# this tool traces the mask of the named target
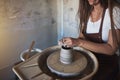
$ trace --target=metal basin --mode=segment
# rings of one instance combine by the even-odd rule
[[[29,50],[30,49],[28,49],[24,51],[20,54],[20,58],[23,62],[24,61],[26,60],[26,56],[29,55],[29,58],[36,54],[37,53],[43,52],[42,51],[42,50],[37,48],[33,48],[30,53]]]

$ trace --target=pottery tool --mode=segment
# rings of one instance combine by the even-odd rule
[[[28,55],[27,53],[25,59],[28,59],[30,57],[29,53],[31,53],[31,49],[32,50],[35,43],[35,41],[32,41],[32,42],[29,48]]]

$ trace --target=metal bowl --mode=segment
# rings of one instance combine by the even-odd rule
[[[26,56],[29,55],[29,58],[36,54],[37,53],[43,52],[42,51],[42,50],[37,48],[33,48],[30,53],[29,50],[30,49],[28,49],[24,51],[20,54],[20,58],[23,62],[24,61],[27,59]]]

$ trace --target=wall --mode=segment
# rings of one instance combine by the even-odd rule
[[[59,3],[60,9],[59,7],[61,19],[60,23],[61,22],[60,26],[61,25],[60,29],[58,26],[58,39],[61,39],[63,37],[74,37],[75,38],[79,36],[79,20],[77,14],[78,8],[79,0],[73,0],[75,1],[69,0],[61,0],[59,1],[60,5]]]
[[[78,23],[76,17],[77,12],[78,0],[70,1],[72,0],[0,0],[0,80],[13,80],[12,77],[14,77],[13,73],[11,69],[14,64],[15,63],[19,61],[20,59],[19,57],[21,52],[29,48],[30,44],[31,44],[32,40],[35,40],[35,45],[33,46],[41,49],[44,49],[50,46],[56,45],[57,44],[57,40],[61,39],[63,37],[69,36],[73,37],[77,37],[79,33],[78,28]]]
[[[35,40],[35,45],[33,46],[41,49],[45,49],[46,48],[57,44],[57,5],[57,1],[55,0],[0,0],[0,71],[5,71],[1,69],[3,69],[8,70],[12,65],[20,60],[20,58],[19,57],[21,52],[29,48],[30,44],[31,44],[32,40]],[[7,80],[4,75],[0,75],[0,80]],[[9,80],[12,77],[8,76],[7,76]],[[8,69],[6,69],[7,67]],[[8,71],[7,73],[9,73]]]
[[[63,26],[64,24],[63,33],[63,37],[69,36],[72,37],[78,37],[79,35],[79,22],[77,13],[78,9],[78,5],[79,1],[78,3],[79,0],[73,0],[75,1],[69,0],[64,0],[63,16]]]

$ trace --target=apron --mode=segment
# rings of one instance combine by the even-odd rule
[[[117,80],[116,77],[117,79],[118,69],[119,71],[118,64],[118,56],[115,54],[111,56],[112,55],[107,55],[99,53],[97,53],[93,52],[93,53],[96,57],[98,59],[99,67],[97,73],[94,75],[92,80]],[[97,33],[88,33],[87,35],[86,30],[87,25],[84,29],[83,27],[83,34],[87,40],[89,40],[93,42],[100,43],[104,43],[102,39],[102,29],[103,21],[105,13],[105,11],[104,9],[104,13],[103,13],[101,22],[99,32]]]

